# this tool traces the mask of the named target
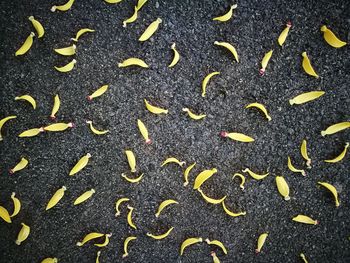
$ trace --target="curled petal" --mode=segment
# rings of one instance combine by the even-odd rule
[[[142,35],[140,36],[139,41],[143,42],[149,39],[157,30],[159,26],[162,23],[162,19],[158,18],[150,24],[146,29]]]

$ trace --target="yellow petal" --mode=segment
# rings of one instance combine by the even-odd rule
[[[183,111],[188,113],[189,117],[195,120],[200,120],[206,117],[206,115],[204,114],[196,115],[198,114],[193,113],[190,109],[186,108],[181,109],[183,110]]]
[[[54,103],[50,117],[52,120],[56,119],[56,116],[55,116],[58,111],[60,107],[60,99],[58,94],[56,94],[54,98]]]
[[[146,109],[152,113],[159,115],[160,114],[167,114],[169,110],[161,108],[151,105],[145,98],[144,100],[146,108]]]
[[[215,41],[214,44],[220,46],[224,47],[230,51],[234,57],[237,62],[239,62],[239,57],[237,52],[234,46],[227,42],[221,42]]]
[[[205,97],[206,93],[206,88],[209,81],[213,76],[218,75],[221,73],[219,72],[213,72],[209,74],[204,78],[204,79],[202,83],[202,97]]]
[[[226,207],[225,202],[226,201],[222,201],[222,206],[226,214],[227,214],[232,217],[245,216],[246,214],[246,212],[245,211],[241,212],[237,212],[237,213],[231,211]]]
[[[248,168],[245,169],[241,171],[243,172],[247,172],[250,176],[256,180],[260,180],[264,178],[269,175],[268,171],[266,174],[262,174],[262,175],[256,173],[252,171]]]
[[[21,158],[20,162],[16,164],[14,168],[10,169],[10,174],[12,174],[25,168],[28,164],[29,163],[27,159],[25,158]]]
[[[326,160],[324,161],[330,163],[335,163],[341,161],[345,156],[347,152],[347,148],[349,147],[349,143],[346,143],[346,144],[343,151],[336,157],[332,159]]]
[[[124,258],[128,256],[129,255],[128,250],[128,245],[130,241],[135,240],[138,238],[134,236],[130,236],[126,238],[124,242],[124,253],[122,257]]]
[[[219,16],[212,19],[215,21],[226,22],[227,20],[228,22],[229,18],[230,20],[233,14],[233,10],[237,8],[237,4],[233,4],[235,5],[232,5],[227,13],[221,16]]]
[[[138,2],[136,6],[137,10],[140,10],[148,0],[138,0]]]
[[[104,0],[106,3],[113,4],[119,3],[123,0]]]
[[[322,33],[323,31],[323,36],[326,42],[331,46],[335,48],[340,48],[346,45],[347,43],[343,41],[342,41],[338,38],[337,38],[335,34],[324,25],[321,28]]]
[[[205,239],[206,243],[210,245],[214,245],[219,247],[223,250],[224,254],[228,255],[226,254],[228,253],[226,248],[222,242],[218,240],[213,240]]]
[[[27,37],[25,41],[20,48],[16,51],[15,56],[24,55],[31,47],[33,43],[33,39],[35,35],[34,32],[31,32],[29,36]]]
[[[51,198],[48,203],[46,207],[46,210],[48,210],[55,206],[63,197],[64,196],[64,192],[65,192],[67,188],[64,185],[63,187],[57,190]]]
[[[38,38],[40,38],[44,36],[45,31],[42,25],[39,21],[34,18],[34,16],[30,16],[28,19],[31,21],[38,35]]]
[[[42,127],[40,128],[33,128],[25,131],[18,135],[20,137],[33,137],[37,135],[42,132],[44,132],[44,128]]]
[[[189,184],[188,177],[190,172],[194,167],[196,164],[196,162],[186,168],[185,172],[184,173],[184,182],[185,180],[184,185],[185,186],[187,186]]]
[[[100,260],[101,251],[98,251],[96,255],[96,258],[95,263],[100,263],[99,258]]]
[[[109,86],[110,85],[104,85],[102,86],[90,95],[88,96],[88,100],[90,101],[95,98],[100,96],[106,92]]]
[[[81,195],[74,201],[74,205],[76,205],[80,204],[84,202],[88,199],[92,197],[92,196],[95,192],[95,190],[93,189],[90,190],[85,192]]]
[[[131,183],[139,183],[142,179],[144,174],[143,173],[137,177],[135,178],[131,178],[126,175],[127,174],[122,173],[121,176],[126,180]]]
[[[87,124],[89,124],[89,127],[92,132],[97,135],[103,135],[109,132],[109,130],[98,130],[93,126],[92,121],[86,121]]]
[[[75,0],[68,0],[65,4],[57,6],[55,5],[51,7],[51,11],[54,12],[57,10],[62,11],[66,11],[70,9],[73,4]]]
[[[184,161],[180,161],[176,158],[172,157],[167,158],[162,164],[161,167],[162,167],[170,163],[175,163],[182,167],[182,166],[186,164],[185,163]]]
[[[16,116],[10,116],[6,117],[0,120],[0,141],[4,140],[3,139],[1,132],[1,130],[4,124],[8,121],[12,119],[14,119],[18,117]]]
[[[247,108],[249,108],[253,107],[257,108],[263,112],[265,116],[268,120],[269,121],[271,121],[271,118],[268,113],[267,110],[263,104],[257,103],[250,103],[252,104],[249,104],[245,107]]]
[[[244,190],[245,178],[242,174],[238,173],[235,173],[232,178],[233,180],[235,177],[239,177],[241,180],[240,187],[243,191]]]
[[[76,54],[76,46],[74,43],[73,45],[68,47],[56,49],[54,49],[55,52],[61,55],[66,56],[71,56]]]
[[[163,234],[158,235],[154,235],[150,233],[147,233],[146,235],[154,239],[159,240],[166,238],[171,232],[174,228],[175,227],[171,227],[170,229]]]
[[[291,22],[288,22],[285,29],[282,31],[278,39],[278,42],[280,46],[284,46],[283,45],[288,35],[290,29],[292,25],[291,26]]]
[[[173,204],[179,204],[178,202],[172,199],[168,199],[164,201],[159,205],[159,206],[157,211],[155,215],[157,217],[159,217],[160,214],[165,208],[166,207]]]
[[[88,163],[89,159],[91,158],[91,154],[88,153],[80,159],[71,170],[69,174],[71,176],[77,173],[83,169]]]
[[[100,247],[104,247],[108,245],[110,240],[111,235],[112,236],[111,232],[110,234],[105,234],[105,239],[103,243],[99,244],[94,244],[95,246]]]
[[[214,251],[213,251],[209,254],[211,255],[213,259],[213,263],[221,263],[219,259]]]
[[[146,144],[151,144],[152,141],[151,140],[149,137],[147,128],[146,127],[143,122],[139,119],[138,119],[137,123],[141,134],[145,140]]]
[[[13,217],[17,215],[20,211],[21,207],[21,203],[19,199],[15,197],[15,193],[14,192],[11,194],[11,198],[13,201],[14,209],[13,213],[9,216],[12,217]]]
[[[279,192],[284,198],[286,200],[290,200],[289,191],[290,193],[289,187],[285,179],[281,176],[276,176],[276,182],[277,188]]]
[[[295,168],[291,161],[291,159],[288,155],[288,163],[287,163],[289,170],[290,170],[295,173],[300,173],[304,176],[306,176],[306,174],[304,170]]]
[[[268,236],[268,233],[264,233],[260,235],[258,239],[256,251],[256,253],[260,253],[262,248],[264,245]]]
[[[134,12],[131,17],[130,17],[127,19],[123,21],[123,26],[124,28],[128,25],[126,24],[133,23],[135,20],[136,22],[136,20],[138,16],[138,9],[136,5],[134,8]]]
[[[196,190],[198,190],[206,202],[210,203],[211,204],[219,204],[223,202],[226,198],[228,196],[225,196],[220,199],[216,199],[209,197],[199,188]]]
[[[8,212],[7,209],[2,206],[0,206],[0,218],[2,218],[5,222],[10,223],[12,223],[12,221]]]
[[[56,258],[46,258],[42,260],[41,263],[58,263],[58,259]]]
[[[46,131],[53,132],[57,132],[64,131],[69,128],[73,128],[74,126],[75,125],[71,122],[67,123],[55,123],[47,126],[43,128],[45,132]]]
[[[316,78],[320,78],[319,77],[313,68],[309,59],[305,51],[304,53],[303,51],[302,55],[303,59],[302,64],[302,66],[304,70],[307,74]]]
[[[80,29],[76,34],[76,36],[77,37],[73,38],[70,39],[76,42],[78,41],[78,40],[83,34],[88,33],[94,32],[96,31],[88,28],[82,28],[84,29]]]
[[[61,67],[59,67],[55,66],[55,68],[57,71],[65,73],[70,71],[74,68],[74,64],[75,65],[77,61],[74,58],[72,61],[65,65]]]
[[[308,167],[310,170],[311,166],[311,160],[308,155],[307,148],[307,141],[305,140],[303,140],[301,146],[301,153],[302,157],[306,160],[307,169]]]
[[[94,239],[99,238],[105,235],[106,234],[96,232],[92,232],[92,233],[87,234],[83,239],[81,242],[77,242],[76,245],[78,246],[82,246],[89,241]]]
[[[173,49],[174,55],[173,59],[172,61],[168,67],[170,68],[175,66],[178,62],[180,58],[179,52],[176,49],[176,45],[174,42],[171,47],[172,51]]]
[[[214,168],[210,170],[205,170],[198,174],[195,180],[194,186],[193,189],[195,190],[197,189],[206,181],[213,175],[218,172],[216,168]]]
[[[296,217],[292,218],[293,221],[306,224],[309,224],[316,225],[320,223],[316,220],[313,220],[313,219],[307,216],[303,215],[297,215]]]
[[[300,94],[292,99],[289,100],[290,105],[297,104],[302,104],[316,99],[324,95],[326,93],[323,91],[310,91],[312,92],[308,92]]]
[[[36,109],[36,102],[34,98],[29,95],[21,95],[23,96],[19,96],[15,97],[15,100],[24,100],[28,102],[32,105],[33,109]]]
[[[318,184],[324,187],[329,190],[332,194],[335,200],[335,204],[337,208],[340,204],[340,203],[338,199],[338,193],[336,188],[332,185],[328,183],[324,182],[318,182]]]
[[[223,137],[227,137],[233,140],[235,140],[241,142],[245,142],[247,143],[256,141],[251,137],[241,133],[237,133],[233,132],[229,133],[224,131],[219,134]]]
[[[187,248],[189,246],[193,245],[197,243],[203,242],[203,239],[202,238],[192,237],[193,238],[188,238],[181,244],[180,253],[181,257],[183,255],[185,248]]]
[[[115,205],[116,212],[115,216],[118,217],[120,215],[120,211],[119,208],[121,204],[125,202],[130,201],[130,199],[128,198],[122,198],[118,199]]]
[[[137,66],[145,68],[149,68],[149,66],[142,60],[138,58],[129,58],[120,63],[118,63],[118,67],[122,67]]]
[[[127,157],[128,163],[132,173],[136,172],[136,159],[134,153],[130,150],[126,150],[125,153]]]
[[[301,252],[300,256],[304,263],[308,263],[308,262],[305,255],[302,253]]]
[[[262,60],[261,65],[261,69],[259,71],[260,75],[264,75],[266,68],[270,60],[273,53],[273,50],[271,50],[265,54]]]
[[[18,236],[17,239],[15,243],[18,245],[22,245],[20,244],[27,239],[30,233],[30,227],[23,223],[21,223],[22,227],[19,233],[18,232]]]
[[[130,227],[135,228],[133,229],[137,229],[136,225],[134,224],[132,219],[132,215],[134,208],[128,205],[128,207],[127,207],[129,210],[127,217],[127,221]]]
[[[162,19],[158,18],[150,24],[146,29],[143,34],[142,34],[138,40],[142,42],[147,40],[156,32],[158,28],[160,23],[162,23]]]
[[[320,132],[322,136],[329,135],[333,134],[346,129],[350,128],[350,121],[345,121],[347,122],[341,122],[330,126],[325,130]]]

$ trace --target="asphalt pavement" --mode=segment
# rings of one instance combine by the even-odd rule
[[[101,250],[100,262],[212,262],[211,251],[215,251],[221,262],[302,262],[298,254],[304,253],[310,262],[350,262],[350,205],[349,154],[340,162],[332,164],[322,161],[337,156],[350,140],[350,129],[323,138],[320,132],[332,124],[350,120],[350,46],[334,49],[324,41],[320,27],[325,24],[342,40],[350,42],[350,6],[348,1],[251,1],[149,0],[139,12],[137,20],[123,29],[122,21],[132,15],[137,1],[129,0],[113,5],[100,0],[76,0],[71,9],[65,12],[50,12],[51,5],[65,3],[58,0],[0,1],[0,119],[10,115],[18,116],[2,127],[3,140],[0,144],[0,205],[13,212],[11,193],[15,192],[23,206],[10,225],[0,219],[0,262],[39,262],[47,257],[57,257],[61,263],[95,262],[97,250]],[[221,206],[206,203],[197,191],[192,189],[195,177],[199,172],[216,167],[218,172],[201,187],[208,196],[218,198],[227,195],[226,204],[233,211],[246,211],[246,215],[234,218],[226,215]],[[55,94],[61,97],[61,106],[57,114],[57,122],[74,122],[75,127],[60,133],[43,133],[31,138],[19,138],[18,133],[31,128],[45,126],[53,122],[49,119]],[[58,55],[52,49],[70,46],[77,31],[82,28],[91,28],[96,32],[84,34],[77,44],[76,64],[72,72],[62,73],[53,68],[68,63],[73,58]],[[16,57],[15,52],[34,28],[28,18],[32,14],[45,28],[44,38],[35,38],[32,47],[25,55]],[[136,154],[138,172],[145,174],[139,184],[127,183],[120,175],[129,169],[125,154],[127,148]],[[221,240],[228,250],[227,256],[219,248],[202,243],[191,246],[180,256],[180,245],[188,236]],[[90,243],[82,247],[75,246],[89,232],[113,233],[109,245],[101,249]],[[127,196],[134,208],[133,219],[137,229],[132,229],[126,221],[127,209],[123,204],[120,217],[115,217],[114,201]],[[326,94],[314,101],[301,105],[289,105],[288,101],[299,93],[322,89]],[[240,189],[238,179],[232,180],[232,175],[248,167],[259,173],[269,172],[268,177],[258,181],[246,175],[245,190]],[[148,25],[158,17],[162,19],[159,29],[148,41],[142,43],[137,40]],[[220,137],[220,131],[245,133],[256,140],[252,143],[243,143]],[[118,63],[130,57],[139,57],[149,64],[149,68],[118,68]],[[291,200],[287,201],[277,192],[275,176],[283,176],[289,184]],[[67,174],[77,161],[88,152],[92,155],[88,165],[74,177]],[[68,189],[55,208],[45,212],[46,204],[56,190],[64,186]],[[331,183],[338,189],[340,206],[336,208],[331,194],[316,184],[320,181]],[[307,75],[301,65],[304,50],[320,77],[316,79]],[[18,247],[15,243],[22,221],[31,227],[29,238]],[[143,101],[145,97],[150,103],[170,110],[167,115],[157,116],[147,111]],[[307,169],[299,148],[303,139],[307,140],[313,168]],[[238,4],[231,20],[222,24],[211,18],[224,14],[234,2]],[[239,64],[226,49],[214,45],[214,41],[225,41],[234,45],[240,58]],[[298,214],[304,214],[320,221],[320,225],[305,225],[290,220]],[[176,199],[180,204],[168,208],[156,219],[155,214],[159,204],[165,199]],[[137,119],[141,119],[148,129],[153,144],[146,145],[137,127]],[[254,101],[264,104],[273,118],[269,122],[258,109],[244,109]],[[72,205],[77,196],[92,188],[97,192],[89,200],[78,206]],[[201,97],[201,86],[205,75],[215,71],[221,72],[208,83],[206,98]],[[261,59],[268,50],[274,50],[264,76],[259,75]],[[277,39],[289,20],[293,25],[282,49],[278,44]],[[23,156],[29,160],[28,167],[12,175],[8,172]],[[109,84],[108,92],[90,102],[85,98],[104,84]],[[29,103],[13,100],[17,95],[30,94],[37,102],[37,109],[33,110]],[[181,109],[185,107],[208,116],[199,121],[192,120]],[[163,233],[171,227],[175,228],[165,240],[152,240],[146,233]],[[174,56],[170,46],[175,42],[181,58],[175,67],[167,68]],[[295,166],[306,170],[306,176],[291,172],[286,165],[289,155]],[[184,168],[173,164],[161,167],[162,162],[170,156],[186,162]],[[260,254],[255,253],[259,234],[270,233]],[[99,136],[92,133],[85,120],[92,120],[97,129],[108,129],[109,133]],[[183,173],[186,167],[197,162],[190,174],[190,185],[183,187]],[[123,260],[123,242],[127,236],[137,236],[129,245],[129,256]]]

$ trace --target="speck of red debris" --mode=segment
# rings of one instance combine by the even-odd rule
[[[220,134],[221,137],[227,137],[228,133],[226,131],[222,131]]]

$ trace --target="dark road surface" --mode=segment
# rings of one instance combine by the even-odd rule
[[[332,164],[322,161],[337,156],[350,140],[350,129],[322,138],[320,131],[335,123],[350,120],[350,46],[334,49],[324,41],[320,28],[324,23],[342,40],[350,42],[350,6],[348,1],[240,1],[232,19],[224,24],[212,21],[213,17],[225,14],[232,1],[149,0],[139,12],[138,20],[123,29],[122,21],[132,15],[136,0],[125,0],[115,5],[110,5],[101,0],[76,0],[70,11],[51,13],[50,6],[66,2],[62,0],[6,1],[0,1],[0,119],[14,114],[18,118],[5,124],[2,130],[5,139],[0,143],[0,204],[12,212],[13,206],[10,196],[13,191],[21,201],[22,209],[9,225],[0,218],[0,262],[37,263],[46,257],[57,257],[60,263],[94,262],[98,249],[92,242],[82,247],[74,245],[90,232],[113,233],[109,245],[101,250],[100,262],[213,262],[210,253],[213,249],[222,262],[302,262],[298,255],[303,252],[311,262],[350,262],[350,179],[350,154],[340,162]],[[19,138],[18,134],[27,129],[48,125],[55,93],[61,97],[61,107],[57,115],[58,121],[75,123],[76,127],[61,133],[44,133],[32,138]],[[195,177],[200,171],[217,167],[218,172],[201,187],[209,197],[219,198],[227,194],[226,203],[232,211],[246,211],[247,215],[235,218],[226,215],[221,206],[206,203],[197,191],[192,190]],[[77,44],[76,67],[69,73],[58,73],[53,67],[67,64],[72,58],[58,55],[52,49],[72,45],[71,39],[80,28],[91,28],[97,31],[82,36]],[[46,29],[43,39],[35,38],[31,50],[22,57],[14,57],[15,52],[34,29],[28,19],[33,14]],[[119,175],[129,169],[124,152],[127,148],[135,152],[139,171],[144,173],[144,179],[136,186],[127,182]],[[314,164],[305,177],[290,171],[287,166],[287,156],[291,156],[295,167],[307,169],[300,153],[302,139],[308,140],[308,150]],[[221,240],[228,249],[228,256],[217,248],[204,243],[188,247],[182,257],[179,253],[181,243],[190,236]],[[133,218],[138,230],[131,229],[126,222],[127,209],[124,204],[120,218],[115,218],[114,203],[121,197],[129,197],[134,208]],[[247,167],[259,173],[269,171],[270,175],[260,181],[247,177],[244,192],[239,187],[239,180],[232,180],[232,175]],[[315,101],[302,105],[289,106],[288,100],[301,93],[313,90],[324,90],[326,94]],[[254,143],[243,143],[221,138],[219,134],[223,130],[240,132],[256,138]],[[137,40],[147,26],[158,17],[164,21],[151,39],[143,43]],[[140,57],[150,65],[150,69],[117,67],[118,63],[129,57]],[[289,185],[291,200],[286,202],[277,191],[274,177],[283,175]],[[320,78],[316,79],[306,75],[301,66],[303,50],[307,53]],[[70,169],[86,152],[92,155],[88,166],[73,177],[68,176]],[[44,211],[48,200],[63,185],[67,187],[64,198],[52,210]],[[341,204],[337,209],[330,193],[317,185],[318,180],[330,183],[337,188]],[[146,110],[143,101],[144,97],[153,104],[169,109],[169,114],[157,117]],[[214,45],[214,41],[226,41],[235,45],[241,61],[237,64],[228,50]],[[31,233],[21,246],[14,244],[23,221],[31,227]],[[147,125],[153,144],[146,145],[137,127],[138,117]],[[304,214],[320,221],[318,226],[300,224],[290,220],[298,214]],[[166,199],[176,199],[180,205],[167,208],[158,219],[154,215],[160,203]],[[259,102],[265,105],[273,119],[269,122],[257,109],[245,109],[246,104]],[[92,188],[97,191],[92,198],[77,207],[72,204],[78,195]],[[288,20],[294,24],[282,49],[276,41]],[[201,82],[212,71],[222,72],[209,82],[206,99],[201,97]],[[183,106],[208,115],[203,121],[194,121],[182,112]],[[29,167],[10,176],[8,172],[22,157],[29,158]],[[274,52],[263,77],[259,75],[261,58],[272,48]],[[28,103],[15,101],[15,96],[30,94],[36,99],[38,106],[34,111]],[[108,92],[90,102],[85,97],[104,84],[109,84]],[[173,225],[174,230],[166,239],[157,241],[146,236],[146,232],[163,233]],[[99,129],[110,129],[108,135],[98,136],[93,134],[85,122],[90,118]],[[173,164],[160,168],[161,163],[170,155],[187,162],[183,168]],[[183,187],[183,169],[194,162],[198,162],[190,175],[190,186]],[[258,236],[265,232],[270,233],[261,253],[256,256],[255,251]],[[173,57],[171,45],[174,41],[181,57],[179,63],[172,69],[167,68]],[[129,257],[122,259],[124,238],[132,235],[138,238],[129,244]]]

